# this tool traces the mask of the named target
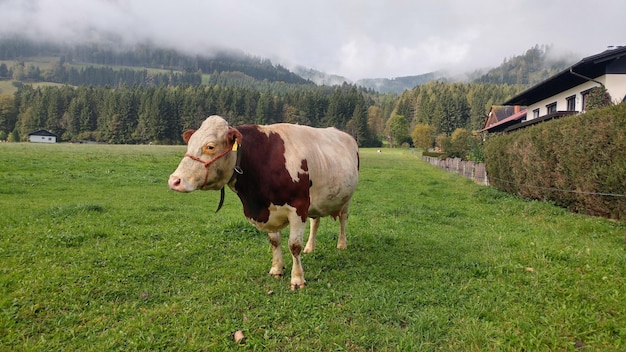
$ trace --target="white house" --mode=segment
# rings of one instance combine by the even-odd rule
[[[51,132],[50,132],[46,130],[39,130],[28,134],[29,139],[29,142],[46,143],[56,143],[57,141],[57,136]]]
[[[592,88],[603,86],[610,95],[615,103],[626,101],[626,47],[617,47],[592,56],[587,57],[557,74],[534,86],[503,103],[506,106],[518,106],[525,107],[526,113],[513,119],[508,117],[505,122],[499,120],[495,123],[488,118],[483,131],[493,132],[510,131],[551,119],[578,113],[585,112],[588,95]]]

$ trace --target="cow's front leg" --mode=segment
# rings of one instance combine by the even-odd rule
[[[304,278],[304,273],[300,258],[300,255],[302,251],[303,243],[303,236],[306,223],[295,213],[290,218],[290,233],[288,245],[292,256],[293,263],[291,275],[291,289],[294,290],[304,287],[306,282]]]
[[[308,240],[306,246],[304,250],[304,253],[310,253],[314,251],[316,244],[316,234],[319,227],[320,222],[320,218],[319,217],[317,218],[311,218],[310,221],[310,232]]]
[[[277,278],[282,276],[284,268],[284,264],[281,251],[281,235],[280,231],[276,232],[269,232],[268,235],[269,241],[271,245],[272,253],[272,265],[269,274]]]

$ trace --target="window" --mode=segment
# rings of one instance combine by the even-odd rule
[[[576,111],[576,99],[575,95],[573,95],[571,96],[566,98],[567,107],[567,111]]]
[[[537,118],[539,117],[540,109],[538,108],[536,109],[534,109],[533,112],[533,118]]]
[[[557,111],[557,103],[556,102],[546,105],[547,112],[545,113],[549,114],[554,113]]]

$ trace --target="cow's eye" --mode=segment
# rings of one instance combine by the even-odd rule
[[[214,143],[208,143],[203,146],[203,153],[206,154],[210,155],[214,154],[216,147]]]

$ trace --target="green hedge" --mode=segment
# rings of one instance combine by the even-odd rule
[[[445,153],[439,152],[432,152],[424,151],[422,154],[422,156],[426,156],[433,157],[441,159],[445,159],[449,156]]]
[[[626,103],[606,108],[543,123],[509,134],[490,138],[485,145],[486,166],[490,184],[502,190],[533,199],[548,200],[577,212],[613,218],[626,219],[626,142]]]

